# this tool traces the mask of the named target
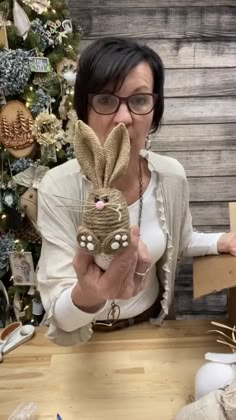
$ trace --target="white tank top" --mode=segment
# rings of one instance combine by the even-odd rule
[[[140,232],[142,241],[146,244],[151,258],[151,268],[147,275],[147,280],[145,289],[141,291],[138,295],[127,300],[118,300],[114,301],[120,306],[120,319],[123,319],[135,316],[141,313],[150,307],[155,301],[158,295],[159,290],[158,283],[156,276],[156,269],[155,264],[162,256],[165,250],[167,242],[167,238],[161,227],[157,209],[157,203],[155,190],[158,182],[156,172],[152,171],[149,184],[143,195],[143,204],[141,226]],[[130,225],[138,224],[139,204],[139,199],[136,202],[129,206]],[[110,309],[110,305],[111,301],[108,301],[105,309],[95,318],[101,320],[107,319],[108,312]]]

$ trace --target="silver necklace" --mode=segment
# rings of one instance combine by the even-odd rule
[[[139,205],[138,224],[140,230],[142,218],[143,204],[143,176],[141,158],[139,155]],[[107,316],[107,319],[111,324],[108,325],[111,325],[114,323],[119,319],[120,315],[120,308],[118,304],[117,304],[114,299],[111,303],[111,306]]]

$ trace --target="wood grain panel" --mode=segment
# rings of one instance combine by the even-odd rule
[[[232,68],[218,69],[183,69],[179,70],[177,69],[169,69],[166,71],[165,88],[165,97],[178,97],[201,96],[236,96],[236,67]],[[236,65],[236,58],[235,63]]]
[[[121,35],[136,37],[153,38],[192,38],[227,38],[236,39],[235,27],[236,7],[224,6],[220,7],[167,7],[140,8],[133,8],[119,7],[119,9],[106,8],[102,9],[98,8],[89,9],[79,7],[79,1],[77,6],[74,2],[71,6],[71,11],[75,24],[81,27],[84,35],[88,38],[97,38],[102,36]]]
[[[219,176],[236,176],[236,150],[223,150],[221,151],[211,151],[207,152],[203,151],[182,151],[162,152],[161,154],[176,158],[184,167],[186,171],[187,176],[191,177],[198,176],[206,177]],[[236,189],[235,192],[236,195]]]
[[[189,185],[190,191],[190,201],[200,202],[204,202],[208,201],[210,202],[223,201],[229,202],[230,201],[236,201],[236,177],[232,177],[198,177],[188,178]]]
[[[221,98],[167,98],[165,102],[165,109],[163,121],[164,124],[191,124],[214,123],[236,123],[236,97],[223,97]]]
[[[199,150],[203,151],[228,149],[235,150],[236,148],[236,123],[232,124],[213,124],[181,125],[163,125],[158,132],[149,137],[152,141],[151,148],[154,152],[189,150]]]
[[[59,412],[64,420],[133,420],[173,420],[180,409],[186,404],[190,394],[194,392],[194,377],[204,360],[204,354],[208,351],[221,351],[215,335],[206,333],[212,326],[209,321],[165,321],[161,328],[145,323],[110,333],[94,333],[89,342],[78,346],[57,346],[46,337],[47,327],[38,328],[34,338],[5,356],[1,366],[0,413],[1,420],[8,419],[17,406],[29,400],[36,403],[38,410],[38,419],[51,420],[56,418],[55,413]],[[60,384],[57,387],[51,384]]]
[[[122,7],[129,8],[138,8],[169,7],[182,7],[205,6],[234,6],[234,2],[227,0],[181,0],[181,4],[179,0],[126,0],[119,0],[119,2],[108,0],[94,0],[82,1],[78,2],[78,0],[69,0],[68,2],[70,7],[74,9],[77,5],[82,8],[89,8],[93,10],[95,8],[110,8],[114,9]]]
[[[229,232],[230,228],[229,225],[219,225],[215,226],[211,225],[194,225],[194,228],[196,231],[208,233],[220,233]]]
[[[206,67],[211,68],[218,68],[235,67],[236,55],[236,42],[234,41],[219,40],[215,39],[209,40],[204,39],[200,41],[189,40],[185,39],[168,40],[160,38],[162,39],[137,39],[142,43],[146,44],[155,50],[161,57],[166,68],[202,68]],[[82,52],[92,41],[82,37],[80,44],[80,51]]]
[[[212,203],[208,202],[202,203],[191,202],[190,207],[194,226],[215,225],[229,225],[229,207],[227,202],[216,202]]]
[[[152,142],[152,150],[177,158],[184,166],[187,172],[190,191],[190,206],[193,218],[193,224],[196,230],[206,232],[229,231],[228,201],[236,201],[236,69],[236,2],[225,0],[132,0],[113,1],[109,0],[89,0],[85,1],[69,0],[73,19],[76,26],[83,30],[80,45],[80,52],[95,39],[107,35],[127,35],[135,38],[154,49],[162,58],[166,71],[165,96],[165,110],[163,124],[160,131],[151,136]],[[197,309],[192,303],[192,292],[188,295],[190,281],[192,289],[192,270],[186,275],[183,264],[179,280],[183,286],[177,297],[177,307],[187,316],[200,311],[202,317],[209,313],[222,312],[223,305],[218,302],[213,305],[207,298]]]

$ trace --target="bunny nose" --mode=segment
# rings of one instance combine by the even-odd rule
[[[96,202],[95,207],[96,205],[96,209],[101,210],[103,210],[105,206],[105,203],[103,201],[99,200],[100,201]]]

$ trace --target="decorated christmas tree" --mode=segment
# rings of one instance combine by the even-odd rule
[[[71,142],[76,118],[73,108],[73,99],[75,76],[78,58],[79,42],[79,34],[73,26],[67,4],[64,0],[0,0],[0,151],[1,155],[0,162],[1,167],[0,174],[0,327],[12,321],[17,320],[23,323],[37,322],[44,313],[37,290],[35,272],[40,253],[41,239],[36,225],[37,207],[37,189],[42,178],[48,169],[73,158],[73,147]]]

